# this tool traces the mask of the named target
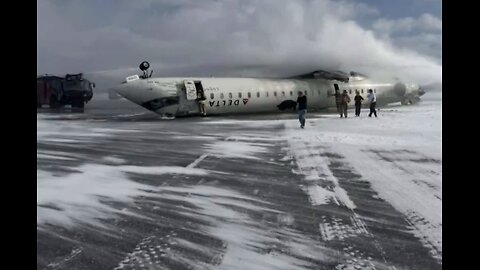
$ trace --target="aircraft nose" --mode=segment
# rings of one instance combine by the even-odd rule
[[[132,93],[135,87],[132,83],[130,83],[122,82],[122,83],[118,85],[111,88],[111,90],[115,91],[117,93],[125,98],[130,99],[132,98]]]

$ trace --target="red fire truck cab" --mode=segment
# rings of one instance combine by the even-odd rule
[[[79,74],[68,74],[64,77],[48,75],[37,77],[37,108],[40,108],[44,105],[49,105],[50,109],[59,108],[65,105],[70,105],[74,108],[79,108],[83,109],[85,104],[93,98],[93,89],[95,84],[86,79],[84,79],[81,73]]]

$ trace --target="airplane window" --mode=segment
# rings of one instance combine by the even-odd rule
[[[257,92],[257,96],[259,99],[260,95],[260,92]]]
[[[251,98],[251,93],[249,91],[247,95],[248,95],[248,98]]]
[[[284,91],[281,92],[283,97],[284,95],[285,97],[285,92]]]
[[[364,90],[362,88],[361,91],[362,95],[364,92]]]
[[[222,99],[224,99],[224,94],[222,92],[220,95],[221,100]]]
[[[293,96],[293,91],[290,91],[290,96]]]
[[[274,92],[274,96],[276,97],[277,96],[277,92],[275,90]]]
[[[321,91],[319,90],[317,90],[318,95],[320,95]]]
[[[238,94],[239,99],[240,98],[242,98],[242,93],[240,91]]]
[[[349,90],[349,94],[352,94],[352,90],[350,88]]]
[[[376,89],[374,89],[374,93],[376,93]]]
[[[305,90],[305,96],[307,96],[308,92],[307,94],[307,90]]]
[[[229,98],[231,99],[233,97],[232,93],[229,93]]]
[[[211,93],[210,95],[210,99],[214,99],[214,93]]]
[[[266,97],[269,97],[269,92],[267,90],[266,95]]]

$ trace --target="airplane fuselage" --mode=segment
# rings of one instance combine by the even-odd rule
[[[321,79],[276,79],[254,78],[215,78],[211,77],[195,78],[149,78],[141,79],[136,77],[125,82],[115,89],[119,94],[133,102],[162,115],[173,116],[198,115],[199,111],[196,94],[199,89],[203,89],[206,99],[204,103],[208,115],[243,113],[294,111],[298,92],[302,91],[307,97],[307,107],[309,111],[325,109],[336,106],[334,94],[336,88],[341,93],[346,89],[352,101],[348,106],[354,106],[353,99],[357,90],[364,99],[364,106],[367,102],[367,90],[371,89],[376,93],[378,106],[394,102],[402,101],[407,90],[404,84],[398,83],[375,83],[368,79],[356,80],[351,80],[347,83],[342,81]]]

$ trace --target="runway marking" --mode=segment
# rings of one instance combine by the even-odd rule
[[[207,157],[208,157],[209,154],[204,154],[198,158],[193,162],[186,166],[186,168],[193,168],[197,166],[201,161]]]

